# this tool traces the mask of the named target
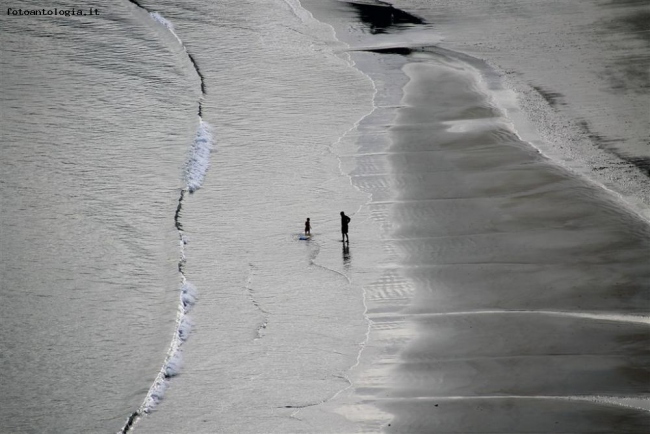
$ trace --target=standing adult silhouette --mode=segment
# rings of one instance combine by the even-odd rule
[[[350,221],[351,221],[350,217],[346,216],[343,211],[340,212],[341,218],[341,226],[342,238],[342,242],[346,242],[346,240],[349,244],[348,227]]]

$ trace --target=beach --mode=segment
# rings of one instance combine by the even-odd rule
[[[3,245],[0,355],[5,367],[0,375],[0,432],[243,433],[642,433],[650,427],[650,278],[649,125],[647,9],[641,1],[380,1],[298,0],[187,2],[126,1],[86,17],[3,16],[2,117],[0,237]],[[349,243],[341,242],[341,210],[351,217]],[[304,219],[311,219],[312,237],[303,240]],[[62,0],[55,5],[62,10],[76,6]]]
[[[380,356],[370,364],[384,370],[378,385],[375,371],[368,381],[362,373],[359,390],[378,398],[382,409],[395,416],[387,432],[620,432],[642,432],[648,424],[647,412],[609,404],[627,404],[626,399],[645,396],[647,388],[647,323],[646,319],[648,230],[645,222],[620,209],[607,194],[555,167],[497,122],[499,117],[471,86],[471,75],[455,86],[450,77],[458,75],[459,66],[445,57],[439,64],[409,64],[402,69],[411,77],[395,124],[391,129],[392,144],[385,155],[373,157],[390,160],[391,176],[368,174],[398,188],[393,200],[378,200],[378,207],[395,222],[388,242],[398,264],[393,273],[410,283],[409,305],[386,313],[386,285],[369,296],[379,299],[377,313],[370,316],[383,348],[394,346],[396,337],[410,336],[400,352]],[[455,101],[467,101],[457,111],[432,109],[432,101],[446,101],[450,92]]]
[[[395,7],[402,7],[429,20],[443,36],[442,47],[480,58],[496,69],[505,87],[517,94],[517,107],[512,113],[516,117],[517,108],[526,113],[516,127],[525,140],[532,143],[555,162],[609,189],[647,219],[650,193],[648,185],[650,149],[648,119],[650,108],[648,100],[648,56],[649,38],[647,5],[642,1],[608,2],[591,1],[583,2],[484,2],[460,1],[451,3],[399,0],[392,3]]]
[[[368,315],[371,322],[369,345],[353,383],[357,389],[341,412],[374,432],[643,432],[648,426],[648,254],[650,250],[647,216],[647,172],[644,166],[648,105],[639,77],[631,73],[622,89],[600,100],[602,89],[595,90],[581,73],[613,61],[603,49],[572,69],[573,53],[557,56],[567,16],[553,17],[526,2],[516,4],[522,8],[492,12],[493,4],[460,3],[446,8],[401,1],[408,11],[395,12],[389,6],[364,2],[351,6],[367,30],[346,35],[352,49],[372,54],[356,54],[357,65],[382,77],[375,82],[388,82],[399,70],[409,78],[398,104],[389,92],[377,105],[396,114],[387,128],[384,115],[366,118],[366,139],[348,164],[353,185],[372,196],[368,206],[375,221],[382,227],[382,248],[388,253],[380,279],[367,287]],[[444,32],[438,44],[426,46],[417,26]],[[573,50],[591,47],[575,33],[583,22],[564,30],[573,35]],[[542,39],[527,24],[550,21]],[[588,98],[598,100],[598,111],[584,108]],[[542,65],[551,58],[568,72]],[[633,62],[609,67],[639,69]],[[608,133],[598,134],[586,126],[594,124]],[[609,127],[620,122],[627,124],[625,131]],[[634,14],[634,5],[620,15]],[[597,19],[586,13],[585,22]],[[621,140],[606,139],[620,133]],[[342,24],[337,34],[346,34]]]

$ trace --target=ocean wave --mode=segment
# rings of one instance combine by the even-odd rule
[[[197,293],[196,287],[192,284],[187,281],[182,285],[181,292],[181,304],[183,308],[184,313],[187,314],[195,304],[197,297],[196,293]]]
[[[201,187],[210,165],[210,157],[213,147],[212,127],[201,118],[202,111],[201,98],[198,103],[199,125],[190,149],[183,173],[185,188],[181,191],[174,219],[179,236],[180,252],[178,266],[181,279],[181,284],[179,290],[179,300],[176,323],[176,328],[167,355],[157,376],[140,407],[130,415],[121,431],[124,434],[130,431],[133,426],[140,417],[153,411],[162,400],[171,378],[179,375],[182,365],[182,345],[189,338],[193,324],[188,314],[197,300],[197,288],[186,279],[183,269],[186,259],[184,248],[188,241],[184,234],[180,218],[183,200],[186,192],[193,193]],[[147,11],[151,18],[168,29],[183,47],[201,81],[201,94],[205,95],[205,82],[196,61],[187,50],[182,41],[175,32],[173,24],[163,17],[160,13]],[[142,9],[147,10],[134,0],[129,1]]]
[[[179,374],[182,366],[182,345],[189,337],[193,324],[188,315],[197,298],[196,287],[185,279],[181,286],[180,299],[176,329],[166,358],[160,371],[150,389],[141,407],[137,413],[140,414],[147,414],[153,411],[163,398],[165,392],[168,386],[169,380]]]
[[[199,126],[194,140],[190,149],[188,159],[185,166],[185,181],[188,192],[193,193],[201,187],[210,164],[210,157],[213,147],[213,138],[210,125],[202,120],[200,120]]]
[[[160,13],[156,12],[149,12],[150,16],[156,21],[166,27],[173,35],[182,46],[182,41],[175,32],[173,24],[162,16]]]

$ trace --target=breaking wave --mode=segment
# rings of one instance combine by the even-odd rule
[[[185,186],[181,191],[174,217],[175,226],[179,235],[180,252],[178,266],[181,281],[175,331],[166,357],[158,374],[140,407],[129,415],[125,424],[120,432],[124,434],[128,433],[140,417],[153,411],[162,400],[172,378],[180,374],[182,364],[182,345],[189,338],[192,328],[192,323],[189,313],[197,300],[197,289],[192,283],[188,281],[184,273],[185,255],[185,247],[188,241],[184,234],[181,222],[181,214],[184,197],[187,193],[192,194],[202,186],[210,164],[210,156],[213,149],[212,127],[202,119],[202,99],[206,93],[204,79],[195,60],[187,50],[182,41],[176,33],[173,24],[157,12],[147,11],[152,19],[167,29],[183,47],[188,58],[200,79],[201,87],[201,98],[198,102],[198,109],[199,125],[194,139],[190,147],[183,174]],[[147,10],[134,0],[129,1],[141,9]]]

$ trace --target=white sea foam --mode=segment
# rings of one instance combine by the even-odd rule
[[[140,408],[129,419],[121,432],[124,433],[129,431],[137,417],[152,412],[162,400],[171,378],[180,374],[182,363],[182,344],[189,338],[193,324],[188,314],[196,302],[197,298],[197,291],[195,286],[186,279],[182,269],[186,259],[184,248],[188,241],[183,232],[182,227],[177,220],[177,227],[179,235],[180,256],[178,265],[182,281],[180,289],[176,328],[165,360],[154,382],[151,386]],[[201,119],[201,105],[199,100],[199,126],[189,152],[184,171],[184,179],[186,186],[186,190],[192,193],[201,187],[210,164],[210,155],[213,147],[211,129],[210,125]],[[150,17],[158,23],[164,26],[176,39],[185,51],[201,79],[201,91],[205,94],[203,79],[194,60],[187,51],[182,41],[175,32],[173,24],[157,12],[149,12]],[[184,195],[182,191],[176,216],[177,219]]]
[[[213,139],[211,126],[206,122],[201,119],[199,125],[195,138],[190,149],[188,159],[185,168],[185,182],[188,190],[191,194],[202,186],[205,176],[210,165],[210,157],[213,147]]]
[[[299,0],[284,0],[287,5],[289,6],[292,11],[303,23],[307,23],[311,22],[316,21],[312,14],[302,6]]]
[[[186,280],[181,289],[181,303],[177,318],[177,327],[169,349],[167,357],[156,379],[152,385],[139,411],[140,414],[146,414],[152,412],[162,400],[171,378],[179,375],[182,364],[182,353],[181,346],[186,341],[190,334],[192,326],[192,322],[186,313],[187,309],[182,300],[185,295],[191,294],[194,300],[196,288]]]
[[[185,342],[189,336],[190,335],[193,324],[191,320],[185,315],[183,315],[180,322],[178,329],[178,338],[179,338],[181,342]]]
[[[141,413],[147,414],[151,412],[158,404],[161,400],[167,387],[167,381],[161,376],[160,376],[154,383],[149,392],[141,409]]]
[[[175,33],[173,24],[162,16],[160,13],[156,12],[150,12],[150,16],[157,22],[161,24],[167,28],[174,36],[178,41],[181,45],[182,44],[181,40],[176,33]]]
[[[182,364],[182,353],[181,346],[189,337],[192,329],[193,323],[187,314],[196,303],[197,295],[197,289],[191,282],[187,281],[181,270],[182,282],[180,289],[179,306],[176,330],[169,349],[167,357],[156,379],[152,385],[138,413],[145,414],[152,412],[162,400],[171,378],[179,375]],[[189,155],[185,166],[184,175],[187,190],[192,193],[201,187],[210,163],[210,156],[212,149],[212,137],[210,125],[200,119],[196,135],[189,151]],[[186,262],[184,247],[189,242],[179,227],[179,244],[180,250],[179,267]],[[173,31],[173,25],[157,13],[151,13],[152,17],[170,30],[174,35],[181,42]]]
[[[185,314],[187,314],[195,304],[197,296],[196,293],[197,291],[195,286],[188,281],[185,281],[181,288],[181,305]]]
[[[182,366],[182,351],[176,351],[170,358],[164,368],[165,370],[165,377],[170,378],[175,376],[179,374]]]

